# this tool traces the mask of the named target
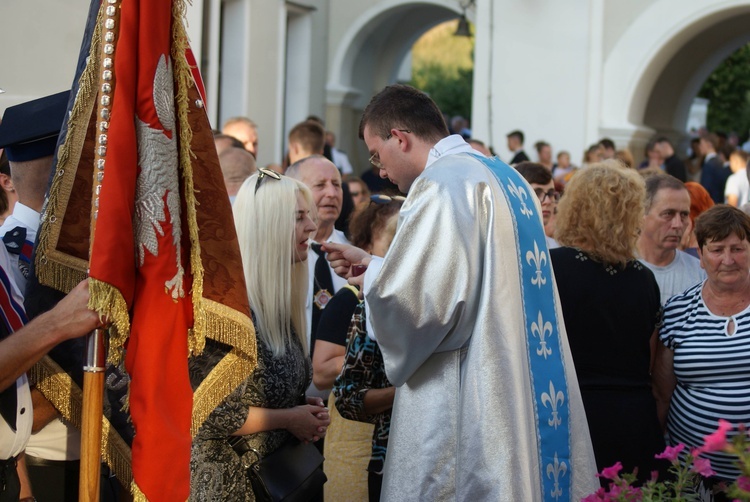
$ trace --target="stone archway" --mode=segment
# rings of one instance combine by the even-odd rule
[[[339,147],[349,152],[356,169],[367,170],[367,152],[357,135],[358,124],[362,111],[373,94],[386,85],[396,82],[399,68],[416,40],[429,29],[445,21],[458,17],[461,13],[459,2],[455,0],[427,0],[419,1],[389,0],[377,4],[358,15],[334,46],[338,48],[333,54],[330,62],[326,92],[326,125],[337,135]],[[347,21],[336,19],[336,14],[332,12],[331,23]]]
[[[602,101],[600,131],[601,136],[610,136],[621,144],[629,144],[634,153],[640,154],[649,138],[656,133],[671,136],[677,143],[685,139],[685,128],[691,103],[705,80],[724,58],[749,41],[750,5],[747,1],[729,0],[709,3],[699,0],[684,0],[676,10],[674,4],[661,0],[645,10],[623,35],[606,59],[602,79]]]

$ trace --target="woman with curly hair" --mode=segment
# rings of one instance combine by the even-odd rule
[[[650,372],[657,327],[661,311],[659,288],[652,273],[635,259],[636,242],[644,211],[645,183],[638,173],[613,160],[592,165],[578,173],[567,186],[558,208],[556,238],[562,247],[550,252],[572,354],[582,394],[597,464],[599,470],[621,461],[626,472],[638,468],[638,479],[645,482],[653,469],[662,467],[655,463],[654,455],[662,451],[664,445],[651,386]]]

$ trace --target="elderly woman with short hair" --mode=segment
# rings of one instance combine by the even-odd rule
[[[635,255],[636,243],[644,209],[645,188],[643,178],[634,170],[626,169],[619,161],[612,160],[592,165],[579,171],[569,182],[558,207],[556,238],[562,247],[550,251],[567,333],[585,408],[597,465],[600,470],[621,461],[627,472],[638,467],[638,480],[645,481],[658,466],[653,456],[662,451],[664,445],[651,388],[650,369],[657,325],[661,311],[659,289],[652,272],[640,264]]]
[[[697,217],[695,228],[701,265],[706,270],[707,280],[671,298],[664,307],[663,325],[660,330],[654,374],[655,393],[658,399],[660,420],[666,422],[667,442],[672,445],[682,443],[691,448],[702,446],[704,437],[718,429],[718,419],[725,419],[735,427],[741,424],[750,427],[750,217],[736,208],[718,204]],[[705,453],[717,475],[705,484],[710,487],[717,481],[735,480],[740,472],[734,465],[738,458],[722,452]]]

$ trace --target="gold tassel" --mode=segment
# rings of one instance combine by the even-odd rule
[[[106,318],[111,324],[109,331],[109,346],[108,361],[115,366],[120,364],[122,354],[121,349],[130,332],[130,321],[128,307],[120,291],[112,285],[89,277],[89,291],[90,295],[88,307]]]

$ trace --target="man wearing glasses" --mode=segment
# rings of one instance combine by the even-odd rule
[[[406,85],[390,85],[375,96],[365,110],[360,125],[360,135],[369,149],[372,164],[408,195],[401,209],[398,230],[385,259],[376,258],[352,246],[325,244],[336,272],[350,277],[350,265],[368,265],[366,272],[350,281],[363,285],[369,336],[376,339],[383,354],[388,379],[397,387],[383,483],[382,500],[551,500],[561,497],[576,501],[597,489],[596,469],[583,407],[557,299],[541,218],[532,189],[519,173],[500,160],[479,155],[459,136],[449,134],[440,110],[426,94]]]
[[[546,228],[553,215],[560,197],[560,193],[556,191],[550,170],[545,167],[541,164],[532,162],[521,162],[515,166],[516,170],[529,182],[541,205],[541,211],[544,225]],[[546,236],[546,241],[548,249],[560,247],[559,245],[552,237]]]

